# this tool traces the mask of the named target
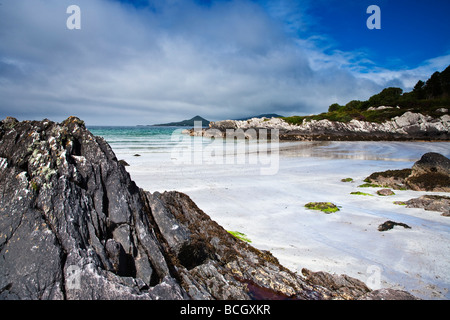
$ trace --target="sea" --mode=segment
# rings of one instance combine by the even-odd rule
[[[182,130],[189,128],[187,127],[173,127],[151,126],[92,126],[88,128],[94,135],[103,137],[108,142],[115,152],[122,153],[136,152],[137,154],[142,153],[166,153],[171,151],[178,143],[181,137],[183,137]]]
[[[381,141],[349,141],[331,142],[281,142],[276,146],[282,156],[291,157],[315,157],[335,159],[352,159],[398,161],[416,161],[426,152],[438,152],[450,158],[450,142],[403,142]],[[195,143],[199,143],[201,151],[211,145],[211,138],[191,137],[187,134],[183,134],[183,130],[193,128],[188,127],[142,126],[91,126],[87,128],[95,135],[103,137],[110,145],[116,154],[123,155],[135,155],[150,154],[169,155],[192,147]],[[239,150],[249,151],[256,149],[251,147],[256,141],[236,142],[237,143],[246,143],[248,148]]]

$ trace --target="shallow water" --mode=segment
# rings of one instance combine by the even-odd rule
[[[415,161],[427,152],[438,152],[450,158],[450,142],[410,142],[364,141],[360,142],[354,141],[306,142],[281,142],[272,146],[268,143],[268,149],[279,150],[280,154],[287,157],[323,157],[331,159],[351,159],[393,161]],[[104,137],[116,152],[125,154],[140,151],[144,153],[162,153],[171,154],[177,148],[186,148],[192,146],[199,141],[204,148],[210,146],[226,150],[226,146],[230,144],[229,140],[218,139],[216,141],[209,138],[191,137],[182,133],[183,127],[167,127],[139,126],[118,127],[110,126],[106,127],[94,126],[89,128],[93,134]],[[232,142],[240,147],[228,150],[234,151],[257,152],[258,140]],[[247,148],[242,148],[243,144]]]
[[[359,142],[355,141],[348,142],[344,141],[335,141],[333,142],[289,142],[280,144],[280,150],[282,150],[284,156],[293,157],[322,157],[332,159],[355,159],[366,160],[389,161],[415,161],[421,157],[424,153],[431,152],[435,152],[440,153],[448,157],[450,156],[450,142],[412,142],[364,141]]]

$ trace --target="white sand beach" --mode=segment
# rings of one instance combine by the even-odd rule
[[[157,191],[176,190],[188,194],[202,210],[226,229],[243,233],[252,241],[252,245],[263,250],[269,250],[287,268],[300,273],[302,268],[340,274],[346,274],[364,281],[372,289],[387,287],[406,290],[421,298],[430,299],[450,299],[450,217],[441,216],[439,212],[426,211],[393,204],[397,200],[403,201],[431,193],[410,191],[395,191],[395,196],[376,196],[377,188],[358,188],[364,178],[377,171],[408,168],[426,152],[437,152],[450,157],[450,143],[414,142],[340,142],[322,143],[290,142],[280,144],[279,160],[276,174],[262,175],[260,167],[268,164],[230,163],[179,164],[174,158],[174,153],[138,150],[139,156],[134,156],[136,150],[119,149],[115,155],[131,164],[127,169],[138,186],[152,192]],[[340,211],[329,214],[306,209],[303,205],[312,201],[329,201],[340,207]],[[405,223],[412,229],[397,226],[392,230],[381,232],[376,228],[387,220]],[[354,191],[370,193],[375,196],[350,195]],[[342,178],[352,177],[354,182],[341,182]]]

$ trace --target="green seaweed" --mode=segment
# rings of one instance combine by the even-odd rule
[[[377,184],[371,183],[367,183],[357,186],[363,188],[370,187],[374,187],[376,188],[380,187],[384,187],[382,186]]]
[[[252,242],[245,234],[237,231],[228,231],[228,230],[226,231],[235,237],[243,241],[250,243]]]
[[[335,212],[339,211],[339,208],[334,204],[330,202],[310,202],[306,204],[305,203],[305,207],[312,210],[318,210],[328,214],[329,213]]]
[[[358,191],[356,192],[351,192],[350,194],[355,195],[359,195],[370,196],[374,196],[371,194]]]
[[[35,192],[39,192],[40,188],[40,187],[33,179],[30,183],[31,187]]]

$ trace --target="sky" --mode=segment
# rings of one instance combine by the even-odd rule
[[[352,100],[365,100],[387,87],[394,86],[410,92],[418,80],[426,80],[436,71],[443,71],[450,63],[450,25],[447,20],[450,4],[448,0],[407,1],[397,0],[166,0],[0,0],[0,119],[10,116],[23,120],[40,120],[46,118],[59,122],[72,115],[80,117],[89,125],[140,125],[184,120],[199,115],[211,121],[240,118],[267,113],[277,113],[285,116],[324,113],[332,103],[345,104]],[[371,4],[380,7],[380,29],[369,29],[366,23],[373,13],[366,10]],[[73,21],[72,11],[66,13],[70,4],[80,7],[80,29],[68,29],[67,22]]]

